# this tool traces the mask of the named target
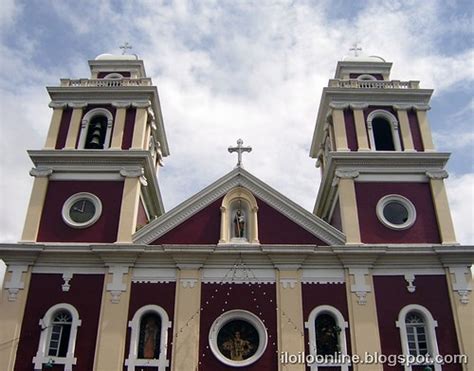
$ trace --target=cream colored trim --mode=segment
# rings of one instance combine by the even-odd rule
[[[70,123],[66,141],[64,149],[76,149],[76,144],[80,130],[83,112],[83,106],[73,108],[73,110]]]
[[[146,149],[146,143],[145,136],[147,128],[147,118],[148,114],[147,112],[147,108],[143,108],[139,107],[140,108],[136,108],[136,112],[134,129],[131,149]]]
[[[459,353],[467,355],[469,361],[474,359],[474,323],[473,319],[474,313],[474,300],[469,300],[468,302],[462,303],[458,296],[454,290],[453,279],[455,282],[456,278],[450,270],[449,268],[446,268],[446,275],[451,306],[456,329],[456,333],[459,346]],[[469,269],[465,268],[466,272],[465,277],[467,280],[466,284],[470,287],[474,286],[473,276]],[[468,365],[463,363],[463,371],[468,371]]]
[[[448,200],[446,191],[443,179],[430,178],[430,184],[438,225],[441,241],[444,244],[457,244],[456,240],[455,233]]]
[[[370,151],[367,132],[366,127],[364,114],[363,109],[353,107],[353,110],[355,125],[358,147],[358,151]]]
[[[199,334],[201,295],[201,285],[199,269],[183,269],[178,272],[178,281],[176,287],[176,293],[173,336],[173,352],[171,370],[176,371],[198,370],[199,354]]]
[[[104,280],[104,285],[102,293],[102,299],[101,310],[98,329],[94,365],[94,370],[122,370],[124,366],[124,356],[128,314],[131,286],[131,278],[132,274],[127,269],[127,273],[118,275],[112,271],[114,267],[110,267],[109,271]],[[120,300],[117,302],[114,298],[114,292],[109,290],[110,286],[116,283],[118,276],[124,288],[120,295]]]
[[[340,178],[338,191],[339,193],[339,205],[341,213],[342,229],[346,236],[346,244],[360,244],[361,242],[359,222],[354,179],[348,178]]]
[[[403,143],[404,151],[415,151],[414,146],[412,135],[409,122],[407,111],[406,109],[398,108],[397,109],[397,113],[400,126],[400,130]]]
[[[31,268],[29,268],[21,273],[21,282],[23,285],[23,289],[17,291],[15,301],[10,300],[10,293],[8,288],[3,287],[0,300],[0,344],[3,344],[0,348],[0,370],[13,370],[15,364],[20,334],[27,298],[31,276]],[[14,273],[7,270],[5,281],[5,286],[10,282]]]
[[[63,112],[63,108],[59,108],[54,108],[48,133],[44,148],[47,149],[55,149],[56,144],[60,127]]]
[[[432,135],[427,116],[427,111],[425,110],[416,109],[417,118],[419,125],[420,132],[423,145],[424,151],[435,151],[434,145],[433,142]]]
[[[351,348],[352,354],[357,354],[362,355],[366,352],[370,354],[377,352],[381,355],[381,348],[378,321],[372,277],[370,273],[361,275],[365,281],[361,283],[365,288],[365,305],[359,304],[360,299],[357,292],[352,290],[359,285],[357,275],[361,271],[355,268],[352,275],[346,268],[346,291],[348,306],[351,341]],[[383,371],[383,365],[381,364],[353,364],[353,371]]]
[[[140,178],[136,177],[127,177],[124,182],[124,186],[122,200],[117,238],[117,243],[128,243],[132,242],[132,236],[136,229],[138,209],[141,185]]]
[[[223,199],[220,210],[221,210],[221,234],[219,243],[229,243],[233,242],[231,236],[231,229],[233,225],[231,204],[237,200],[242,200],[247,205],[242,208],[246,210],[248,215],[244,215],[249,226],[248,231],[247,242],[252,243],[259,243],[258,234],[258,207],[256,199],[250,191],[242,187],[236,187],[227,193]]]
[[[113,149],[121,149],[124,131],[125,126],[126,108],[118,107],[116,110],[115,118],[115,122],[113,128],[112,140],[110,148]]]
[[[277,292],[278,318],[277,322],[278,328],[278,349],[280,353],[285,352],[289,354],[297,354],[305,351],[304,336],[304,326],[302,300],[302,294],[300,274],[297,270],[277,270]],[[279,361],[279,370],[305,371],[305,364],[281,364],[281,357],[278,357]]]
[[[339,151],[349,151],[347,140],[346,128],[345,127],[344,113],[343,109],[338,109],[334,108],[332,112],[334,132],[335,136],[336,150]]]
[[[36,241],[40,223],[45,200],[49,181],[48,177],[35,177],[27,211],[26,218],[21,239],[22,242],[34,242]]]

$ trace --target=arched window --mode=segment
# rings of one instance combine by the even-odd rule
[[[64,365],[64,370],[68,371],[72,370],[72,366],[76,364],[77,359],[74,356],[75,345],[77,333],[77,328],[82,324],[77,311],[72,305],[63,303],[51,307],[40,321],[41,330],[40,341],[36,355],[33,359],[34,369],[42,369],[44,364],[50,365],[59,364]]]
[[[348,361],[347,353],[346,330],[348,325],[343,316],[336,308],[326,305],[321,305],[312,310],[305,325],[308,330],[309,338],[309,345],[310,353],[314,356],[316,361],[311,366],[312,371],[318,370],[318,367],[340,367],[340,371],[347,371],[350,364]],[[324,356],[327,358],[322,360],[320,356]]]
[[[103,77],[105,79],[121,79],[125,77],[122,74],[118,73],[113,72],[115,73],[110,73]]]
[[[367,125],[370,143],[372,151],[401,151],[401,145],[398,127],[398,121],[394,115],[384,110],[375,110],[370,113],[367,118]]]
[[[362,74],[357,77],[357,80],[368,81],[372,81],[377,80],[373,75],[367,74]]]
[[[81,130],[78,147],[80,149],[106,149],[109,147],[113,123],[113,117],[110,111],[102,108],[97,108],[88,112],[84,117],[82,121]]]
[[[433,358],[439,355],[435,329],[437,326],[437,321],[434,320],[430,312],[422,306],[413,304],[404,307],[400,312],[396,325],[400,331],[401,345],[404,356],[424,356],[428,354]],[[423,363],[416,363],[404,366],[406,371],[411,371],[413,366],[424,365]],[[437,371],[441,370],[441,364],[434,363],[432,366]]]
[[[128,371],[135,370],[139,366],[144,366],[157,367],[159,371],[165,371],[169,364],[167,357],[168,330],[171,326],[168,315],[164,309],[155,305],[148,305],[139,309],[129,323],[131,329],[130,346],[129,355],[125,362]]]

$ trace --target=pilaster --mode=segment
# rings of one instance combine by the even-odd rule
[[[342,227],[343,231],[346,235],[346,244],[361,244],[360,230],[355,189],[355,183],[354,179],[360,174],[356,171],[347,171],[337,170],[335,174],[334,185],[338,184],[339,202],[341,214]]]
[[[394,107],[397,111],[398,118],[400,126],[400,130],[403,143],[404,151],[412,152],[415,151],[412,135],[409,122],[407,110],[412,106],[407,106],[395,105]]]
[[[101,312],[100,315],[94,365],[94,370],[122,370],[124,365],[124,356],[128,314],[131,286],[131,275],[128,265],[115,264],[110,266],[104,281],[104,286],[102,296]]]
[[[22,323],[26,304],[28,291],[31,277],[31,268],[26,265],[8,265],[4,281],[4,286],[2,290],[0,301],[0,370],[13,370],[15,364]]]
[[[141,103],[135,102],[131,105],[136,108],[136,114],[131,149],[146,149],[146,136],[148,116],[148,112],[147,108],[150,106],[150,102],[145,102]]]
[[[115,120],[113,128],[112,139],[110,147],[112,149],[116,149],[120,150],[122,146],[123,137],[125,125],[126,112],[127,108],[131,103],[126,102],[114,102],[112,105],[116,107]]]
[[[430,184],[432,195],[441,241],[444,244],[456,244],[456,238],[447,195],[443,179],[448,178],[448,173],[443,170],[439,171],[432,171],[425,173],[430,179]]]
[[[53,171],[49,168],[34,168],[30,171],[30,175],[35,177],[29,203],[22,235],[21,240],[23,242],[34,242],[36,241],[40,223],[48,186],[49,178]]]
[[[367,108],[368,104],[361,103],[363,104],[351,104],[350,107],[352,108],[354,116],[355,125],[358,147],[358,151],[370,151],[368,140],[367,130],[365,121],[364,112],[363,110]]]
[[[297,354],[304,351],[305,347],[304,342],[304,324],[302,302],[302,294],[301,281],[299,271],[296,269],[277,269],[277,289],[278,321],[278,331],[279,353]],[[301,363],[297,364],[293,364],[287,363],[283,365],[279,356],[279,369],[292,371],[305,370],[305,365]]]
[[[64,149],[76,149],[76,144],[80,130],[81,126],[81,121],[83,114],[83,109],[88,105],[85,103],[69,103],[69,106],[73,108],[70,124]]]
[[[199,267],[183,267],[178,272],[178,277],[176,289],[176,295],[174,319],[173,342],[173,353],[171,370],[176,371],[199,370],[199,334],[201,295],[201,287],[200,272]]]
[[[366,352],[370,354],[376,353],[381,354],[381,347],[376,307],[373,280],[368,268],[362,267],[349,267],[346,271],[346,289],[350,323],[351,342],[352,353],[363,356]],[[383,365],[381,364],[353,364],[354,371],[383,371]]]
[[[50,108],[53,108],[53,112],[45,144],[44,149],[55,149],[60,127],[63,111],[66,105],[62,103],[55,103],[51,102],[49,105]]]
[[[423,145],[424,151],[428,152],[435,151],[431,131],[428,120],[427,115],[427,111],[431,108],[427,105],[416,105],[414,107],[416,111],[421,137]]]
[[[331,103],[330,106],[332,109],[332,118],[335,137],[336,149],[338,151],[349,151],[347,140],[346,128],[345,127],[344,112],[343,110],[349,106],[346,104]]]

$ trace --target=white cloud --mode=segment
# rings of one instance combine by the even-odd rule
[[[453,220],[454,223],[458,241],[463,244],[474,245],[474,211],[473,207],[474,203],[474,173],[458,176],[452,175],[447,181],[447,189]]]

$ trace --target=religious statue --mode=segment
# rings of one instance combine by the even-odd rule
[[[244,212],[240,209],[238,209],[235,214],[234,219],[234,233],[235,237],[242,238],[244,237],[245,227],[246,219],[245,221],[245,216]]]
[[[153,359],[157,357],[155,357],[156,343],[156,339],[159,328],[154,317],[148,317],[145,327],[145,331],[143,351],[143,359]]]
[[[223,344],[223,348],[230,353],[230,359],[236,361],[241,361],[246,359],[245,357],[250,354],[254,346],[247,340],[242,339],[239,331],[236,331],[232,337],[228,338]]]

